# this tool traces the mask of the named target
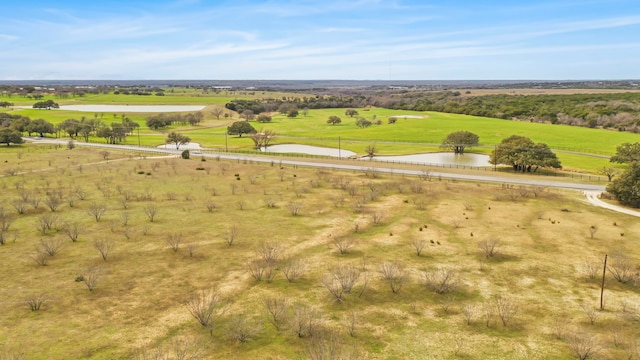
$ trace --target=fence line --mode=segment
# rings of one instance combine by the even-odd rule
[[[276,156],[283,157],[321,159],[338,161],[349,160],[355,160],[352,158],[339,158],[330,156],[299,153],[287,153],[265,152],[253,150],[235,149],[228,149],[227,151],[220,149],[203,148],[196,151],[212,155],[218,153]],[[491,166],[485,166],[481,167],[466,165],[427,163],[419,162],[385,160],[376,160],[374,156],[373,162],[385,164],[408,165],[431,167],[481,171],[490,172],[507,172],[508,167],[502,166],[498,168]],[[605,176],[557,172],[544,170],[536,173],[536,175],[577,179],[592,181],[604,181],[608,180]],[[133,151],[138,150],[159,153],[168,153],[165,151],[178,151],[186,149],[177,149],[179,150],[159,148],[155,146],[146,145],[124,144],[130,146],[143,149],[129,149]],[[87,142],[98,146],[103,145],[108,148],[111,144],[91,141]],[[371,161],[360,158],[359,161]],[[188,149],[192,151],[195,149]]]

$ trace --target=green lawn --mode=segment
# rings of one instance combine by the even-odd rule
[[[557,155],[567,169],[593,172],[609,163],[606,158],[576,155],[571,151],[606,156],[614,154],[617,146],[623,143],[640,141],[640,135],[608,130],[504,120],[445,113],[404,111],[380,108],[358,109],[360,116],[374,122],[369,128],[358,128],[355,124],[358,117],[345,116],[345,109],[313,109],[293,119],[280,114],[274,115],[271,124],[252,123],[255,129],[274,130],[278,137],[273,143],[295,143],[338,148],[338,138],[342,148],[362,154],[368,145],[375,143],[379,151],[378,155],[396,155],[439,151],[438,145],[451,132],[465,130],[478,134],[482,145],[469,151],[490,154],[494,145],[510,135],[526,136],[537,142],[547,143],[553,150],[564,150]],[[124,114],[141,125],[140,144],[152,146],[162,144],[167,131],[181,131],[206,147],[238,149],[251,149],[253,144],[250,139],[224,136],[227,126],[233,121],[239,121],[237,113],[232,119],[217,120],[205,110],[205,120],[200,126],[192,127],[175,126],[161,131],[152,131],[145,127],[145,118],[151,114],[133,113]],[[118,98],[152,104],[162,100],[162,104],[193,103],[209,105],[222,104],[232,98],[226,96],[189,94],[160,97],[156,96],[97,95],[74,99],[86,103],[115,103]],[[95,114],[70,111],[53,111],[28,109],[10,111],[34,118],[43,118],[56,124],[70,118],[79,119],[84,116],[88,118],[100,117],[106,123],[121,121],[122,113]],[[389,117],[400,115],[422,116],[422,118],[401,118],[394,124],[388,124]],[[330,125],[325,122],[332,114],[341,117],[342,124]],[[137,133],[127,139],[127,144],[138,144]],[[103,141],[96,138],[92,141]]]

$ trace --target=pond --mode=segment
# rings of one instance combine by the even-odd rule
[[[460,154],[455,154],[451,152],[440,152],[436,153],[429,153],[393,156],[376,156],[372,159],[375,161],[398,162],[405,163],[422,164],[445,165],[470,166],[475,167],[490,166],[489,159],[491,158],[487,155],[470,153]]]
[[[264,152],[281,153],[299,153],[313,155],[336,157],[348,158],[356,155],[356,153],[348,150],[332,148],[320,147],[307,145],[291,144],[280,144],[268,146],[266,150],[262,149],[260,150]]]
[[[470,153],[462,154],[456,154],[449,152],[441,153],[429,153],[393,156],[375,156],[372,161],[391,162],[421,164],[446,165],[471,166],[475,167],[490,166],[488,155]],[[321,147],[307,145],[291,144],[279,144],[269,146],[267,151],[277,153],[300,153],[304,154],[326,156],[347,158],[356,156],[357,154],[349,150]],[[362,157],[361,160],[369,160],[369,157]]]
[[[99,113],[157,113],[180,112],[190,112],[203,110],[206,106],[196,105],[61,105],[59,110],[64,110]],[[18,108],[31,108],[31,106],[21,106]]]

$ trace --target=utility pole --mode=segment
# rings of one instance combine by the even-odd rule
[[[338,139],[339,151],[339,159],[341,159],[341,138],[339,135]]]
[[[138,146],[142,145],[140,143],[140,131],[138,126],[137,130],[138,144]]]
[[[225,134],[225,152],[228,152],[228,142],[227,135],[228,135],[226,131]]]
[[[606,270],[607,262],[607,254],[605,254],[604,262],[603,273],[601,288],[600,301],[600,310],[604,310],[604,305],[603,296],[605,281]]]

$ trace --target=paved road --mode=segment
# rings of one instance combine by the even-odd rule
[[[460,180],[511,184],[575,190],[582,191],[591,204],[634,216],[640,216],[640,212],[606,203],[600,200],[597,196],[606,189],[604,185],[585,184],[539,179],[505,177],[497,175],[491,175],[461,174],[429,171],[429,176]],[[277,161],[281,164],[297,166],[338,169],[353,171],[366,171],[372,169],[371,165],[361,165],[328,163],[299,160],[282,159]],[[82,146],[148,152],[170,155],[180,155],[183,150],[178,150],[143,147],[128,145],[115,145],[75,142],[76,146]],[[198,155],[211,158],[215,158],[270,163],[275,160],[260,155],[238,154],[218,152],[213,153],[205,151]],[[424,171],[404,169],[398,169],[376,166],[375,170],[382,173],[402,174],[416,176],[424,175]],[[39,143],[53,143],[67,145],[67,140],[25,138],[24,140]]]

